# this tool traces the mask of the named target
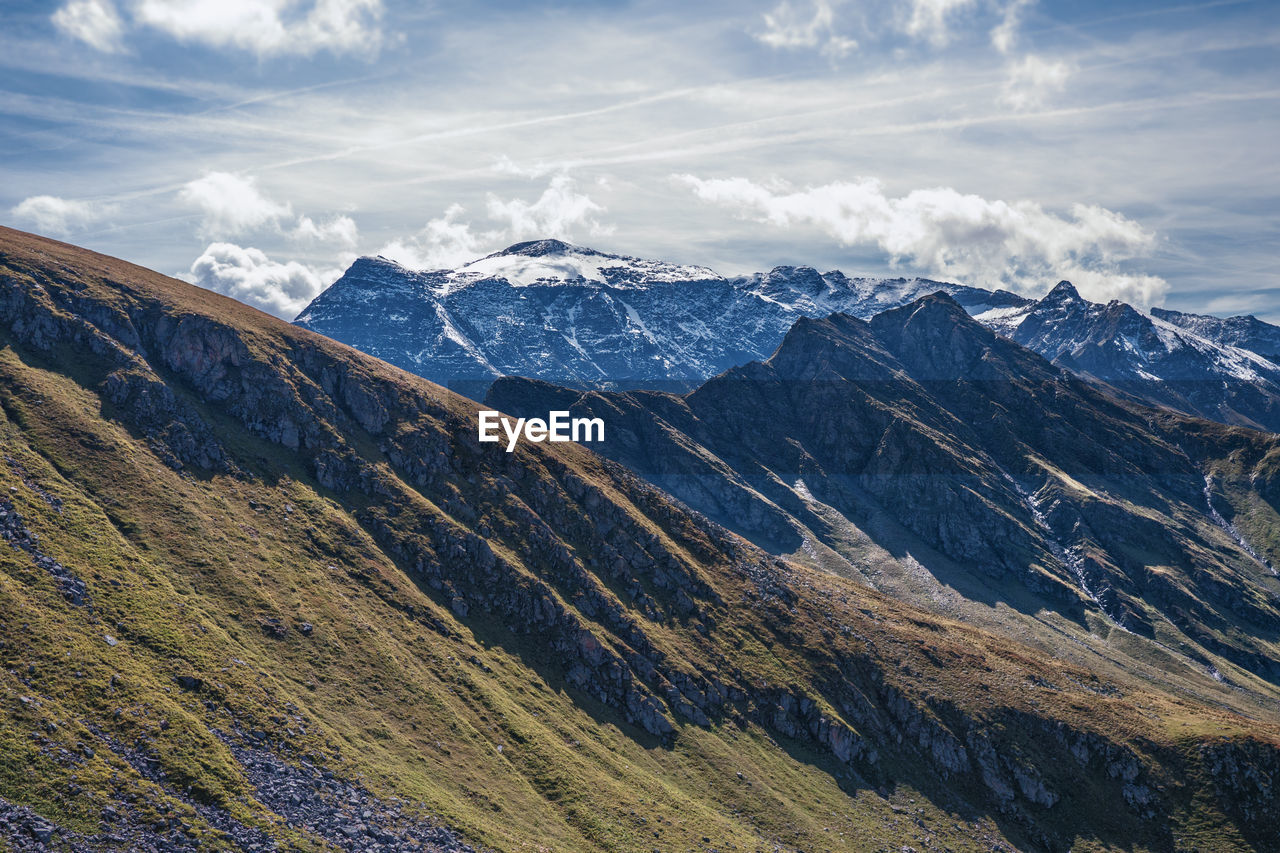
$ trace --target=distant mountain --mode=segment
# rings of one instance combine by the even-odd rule
[[[978,318],[1002,334],[1079,375],[1102,381],[1140,400],[1223,422],[1280,431],[1280,366],[1254,352],[1203,337],[1199,333],[1156,316],[1149,316],[1119,301],[1102,304],[1085,301],[1070,283],[1063,281],[1039,301],[1014,308],[992,310],[978,314]]]
[[[976,310],[1024,303],[1020,297],[920,279],[850,279],[838,272],[823,274],[807,267],[780,267],[766,274],[727,279],[703,267],[684,266],[607,254],[553,240],[520,243],[452,271],[414,272],[383,258],[362,258],[300,314],[294,322],[476,398],[500,375],[524,375],[582,387],[687,389],[730,367],[768,356],[797,317],[838,311],[871,312],[942,288]]]
[[[768,272],[726,279],[708,269],[608,254],[551,239],[519,244],[451,271],[413,272],[383,258],[361,258],[294,321],[479,400],[498,376],[521,375],[571,387],[687,391],[724,370],[770,356],[797,319],[839,312],[865,319],[933,292],[944,292],[992,328],[1080,375],[1107,383],[1136,399],[1224,422],[1280,432],[1280,367],[1265,357],[1280,329],[1243,318],[1220,320],[1157,312],[1151,317],[1119,301],[1103,305],[1086,301],[1065,281],[1039,301],[1009,293],[917,278],[851,278],[838,271],[822,273],[810,267],[780,266]]]
[[[516,416],[561,409],[605,419],[609,430],[597,451],[634,469],[693,508],[775,552],[866,581],[892,594],[933,603],[941,612],[1061,648],[1066,636],[1101,653],[1125,634],[1136,635],[1128,654],[1166,658],[1174,673],[1194,666],[1214,676],[1280,684],[1280,582],[1273,567],[1280,559],[1280,438],[1126,404],[980,324],[942,293],[879,314],[869,322],[840,314],[798,321],[770,359],[726,371],[685,396],[648,392],[582,392],[515,377],[495,382],[485,403]],[[1226,485],[1240,476],[1253,485]]]
[[[1280,362],[1280,327],[1260,320],[1250,315],[1221,318],[1157,308],[1152,308],[1152,316],[1216,343],[1248,350],[1275,362]]]

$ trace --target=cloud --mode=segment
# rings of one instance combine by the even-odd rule
[[[18,221],[31,224],[39,233],[47,235],[66,236],[101,221],[115,212],[116,208],[111,205],[65,199],[48,195],[40,195],[27,198],[11,209],[11,215]]]
[[[754,35],[757,40],[775,49],[818,49],[822,54],[832,58],[838,58],[846,55],[857,48],[857,41],[840,35],[835,29],[834,10],[829,0],[814,0],[810,9],[797,8],[790,0],[785,0],[764,16],[765,30]]]
[[[1120,298],[1144,306],[1161,299],[1168,286],[1159,278],[1119,272],[1119,263],[1148,255],[1155,248],[1156,236],[1132,220],[1102,207],[1076,204],[1065,217],[1050,213],[1032,201],[993,201],[947,188],[916,190],[900,198],[889,198],[879,181],[867,178],[798,189],[783,183],[765,185],[743,178],[705,180],[691,175],[675,175],[676,180],[691,188],[699,198],[737,211],[741,215],[779,227],[814,226],[845,246],[874,246],[896,264],[904,261],[926,273],[989,287],[1007,286],[1033,293],[1061,277],[1072,276],[1084,294],[1096,299]]]
[[[178,195],[182,201],[201,210],[204,216],[199,230],[202,237],[213,238],[238,236],[266,226],[279,227],[280,218],[292,216],[291,206],[274,202],[258,191],[254,177],[242,177],[226,172],[213,171],[184,185]]]
[[[503,154],[493,164],[491,168],[497,174],[517,176],[532,179],[539,178],[557,171],[562,167],[540,161],[531,163],[521,163],[514,160],[509,155]]]
[[[356,222],[349,216],[339,215],[321,223],[309,216],[299,214],[291,226],[286,223],[293,218],[292,204],[276,202],[258,189],[255,178],[216,171],[186,183],[178,194],[181,201],[202,211],[202,220],[198,229],[200,236],[209,239],[222,239],[251,234],[279,234],[296,241],[332,244],[345,248],[354,248],[359,236]]]
[[[1035,0],[1010,0],[1003,9],[1001,22],[990,31],[991,44],[1002,54],[1008,54],[1016,44],[1018,37],[1018,29],[1021,24],[1022,12],[1034,4]]]
[[[1007,79],[1002,89],[1000,101],[1016,109],[1026,109],[1041,106],[1050,95],[1062,91],[1073,72],[1073,68],[1068,63],[1060,61],[1050,61],[1034,55],[1027,55],[1021,61],[1010,66]]]
[[[344,215],[340,215],[318,225],[310,216],[299,216],[295,227],[287,235],[296,240],[322,243],[350,248],[354,248],[358,241],[358,229],[354,219]]]
[[[526,237],[569,238],[572,232],[582,229],[593,235],[609,234],[614,229],[601,223],[596,217],[607,210],[587,195],[577,191],[575,182],[566,172],[554,176],[539,198],[532,203],[519,199],[504,201],[492,193],[488,196],[487,211],[490,218],[505,224],[507,232],[515,239]]]
[[[902,28],[905,33],[915,38],[925,40],[937,46],[945,45],[951,38],[949,19],[957,13],[971,9],[976,5],[976,0],[910,0],[910,14],[905,21]]]
[[[317,0],[303,12],[288,14],[296,4],[287,0],[140,0],[134,7],[134,18],[138,23],[160,30],[183,42],[193,42],[219,48],[239,48],[263,56],[288,55],[309,55],[323,50],[335,53],[374,53],[381,46],[382,36],[379,23],[383,9],[381,0]]]
[[[323,51],[339,54],[376,54],[384,38],[379,24],[383,11],[382,0],[321,0],[300,4],[295,0],[132,0],[128,8],[131,27],[146,27],[163,33],[181,42],[248,51],[262,58],[289,55],[307,56]],[[107,52],[120,50],[127,25],[110,0],[71,0],[53,15],[53,23],[62,31],[99,49]]]
[[[485,215],[497,226],[477,231],[472,222],[463,220],[465,209],[459,204],[450,205],[442,216],[432,219],[418,232],[406,238],[395,239],[382,247],[377,253],[412,269],[427,270],[454,269],[520,239],[541,238],[571,239],[575,233],[583,232],[596,236],[612,233],[613,229],[597,218],[607,210],[577,188],[577,184],[569,174],[562,171],[552,177],[538,198],[533,203],[517,198],[503,199],[491,192],[488,196]],[[493,167],[499,173],[535,177],[545,172],[541,166],[525,169],[504,156]],[[603,178],[597,181],[597,186],[607,187]]]
[[[409,268],[423,270],[450,269],[458,267],[486,253],[484,246],[502,237],[496,232],[480,235],[472,232],[470,223],[459,221],[465,210],[461,205],[453,204],[448,208],[443,216],[430,220],[422,230],[409,238],[391,241],[377,253]]]
[[[98,50],[109,53],[121,51],[124,31],[124,23],[111,0],[72,0],[55,11],[50,18],[55,27],[66,35],[83,42]]]
[[[296,261],[282,263],[272,260],[261,250],[225,242],[214,242],[192,263],[189,274],[184,276],[190,282],[230,297],[287,320],[293,318],[316,296],[341,275],[343,269],[355,256],[345,258],[342,265],[331,269],[317,270]]]

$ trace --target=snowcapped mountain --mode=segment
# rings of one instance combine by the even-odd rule
[[[1250,315],[1221,318],[1157,308],[1153,308],[1151,313],[1156,318],[1184,329],[1216,343],[1233,346],[1248,350],[1280,364],[1280,327],[1260,320]]]
[[[779,267],[767,273],[729,279],[708,269],[603,253],[552,239],[518,244],[453,270],[412,271],[384,258],[362,258],[300,314],[295,322],[478,399],[498,376],[521,375],[573,386],[688,389],[725,369],[769,356],[798,317],[842,311],[862,316],[944,289],[972,310],[1027,303],[1021,297],[921,279],[851,279],[838,272],[822,274],[809,267]]]
[[[705,267],[691,266],[606,254],[592,249],[574,246],[553,238],[517,244],[467,264],[446,276],[458,288],[485,279],[502,279],[516,287],[563,282],[591,281],[623,289],[642,287],[651,283],[693,282],[720,279],[717,274]]]
[[[384,258],[361,258],[299,315],[295,322],[479,400],[498,376],[519,375],[573,387],[689,389],[730,368],[771,356],[797,319],[844,312],[863,320],[942,290],[983,323],[1064,368],[1108,384],[1134,398],[1216,420],[1280,431],[1280,367],[1264,356],[1280,350],[1280,329],[1250,318],[1221,319],[1159,310],[1147,315],[1122,302],[1091,303],[1064,281],[1038,302],[1012,293],[917,278],[849,277],[838,271],[822,273],[811,267],[781,266],[763,273],[727,278],[707,268],[610,254],[552,239],[517,244],[453,270],[413,271]]]
[[[1122,302],[1095,303],[1084,300],[1070,283],[1061,282],[1039,301],[1011,309],[993,309],[977,314],[977,318],[1007,337],[1075,373],[1101,381],[1142,400],[1220,421],[1280,431],[1280,366],[1250,350],[1210,340],[1188,328],[1163,319],[1166,311],[1147,315]]]

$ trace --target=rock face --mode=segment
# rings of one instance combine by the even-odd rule
[[[839,312],[863,319],[941,290],[990,327],[1076,374],[1109,384],[1136,399],[1222,422],[1280,431],[1280,367],[1269,359],[1280,351],[1280,329],[1250,318],[1221,319],[1154,310],[1149,316],[1124,303],[1090,304],[1065,281],[1038,302],[1010,293],[920,279],[851,278],[840,272],[788,266],[747,276],[724,278],[707,269],[611,255],[551,240],[516,245],[453,271],[414,272],[381,258],[361,258],[294,321],[479,400],[497,377],[517,375],[570,387],[686,391],[729,368],[769,357],[797,319]]]
[[[813,555],[819,543],[846,558],[845,568],[854,572],[870,541],[890,553],[906,551],[938,577],[966,574],[968,588],[1020,589],[1048,613],[1092,612],[1126,631],[1148,636],[1175,625],[1192,665],[1218,655],[1271,682],[1280,681],[1277,647],[1267,640],[1280,625],[1273,551],[1259,552],[1216,508],[1220,486],[1206,486],[1206,476],[1235,455],[1253,460],[1249,495],[1236,506],[1271,506],[1258,478],[1272,466],[1263,460],[1280,448],[1275,436],[1225,430],[1192,448],[1186,437],[1205,425],[1130,407],[978,323],[947,295],[937,293],[863,321],[844,315],[798,321],[771,359],[727,371],[684,396],[644,392],[576,392],[522,379],[504,379],[493,385],[486,403],[516,416],[561,409],[606,420],[606,441],[592,447],[636,470],[689,505],[779,554]]]
[[[918,837],[896,820],[898,791],[911,790],[936,823],[926,836],[947,844],[1065,849],[1085,833],[1104,844],[1200,845],[1197,826],[1259,838],[1276,823],[1274,798],[1230,805],[1239,788],[1214,786],[1232,765],[1263,779],[1280,753],[1280,725],[1249,682],[1209,700],[1117,671],[1105,679],[1054,653],[958,622],[765,552],[630,472],[575,445],[524,445],[511,454],[476,441],[476,404],[347,347],[180,282],[66,245],[0,229],[0,434],[28,477],[5,474],[13,514],[39,550],[87,581],[93,608],[77,606],[23,546],[0,548],[3,591],[0,739],[19,758],[0,762],[2,837],[94,845],[119,820],[118,847],[266,849],[465,849],[462,842],[516,851],[555,837],[558,850],[685,849],[727,840],[736,847],[821,848],[833,815],[851,811],[880,846]],[[804,321],[785,357],[743,368],[747,383],[704,386],[707,418],[739,434],[727,461],[690,449],[706,465],[727,465],[775,449],[724,406],[767,403],[751,386],[772,369],[798,396],[811,387],[840,398],[842,376],[862,377],[870,390],[901,373],[937,378],[955,361],[977,372],[997,356],[1035,358],[979,327],[965,333],[955,301],[935,296],[886,322]],[[957,522],[923,518],[921,532],[979,561],[1050,560],[1035,534],[968,530],[984,502],[1013,515],[1019,491],[1000,485],[984,457],[919,456],[950,427],[965,441],[962,391],[913,396],[876,425],[887,451],[871,462],[886,501],[917,501],[928,478],[943,470]],[[798,409],[816,431],[812,449],[853,477],[868,445],[839,440],[844,425],[819,406]],[[1064,387],[1057,371],[1041,369],[999,399],[1006,411]],[[1096,465],[1121,465],[1151,450],[1138,438]],[[996,421],[998,435],[1031,443],[1033,427]],[[1210,447],[1218,439],[1201,424],[1185,427],[1187,442]],[[789,462],[808,476],[808,452],[782,441]],[[1243,488],[1249,476],[1221,470],[1217,489]],[[687,399],[650,392],[654,406],[689,407]],[[1197,748],[1236,744],[1228,758]],[[1261,607],[1251,588],[1242,612]],[[729,500],[757,506],[741,488]]]

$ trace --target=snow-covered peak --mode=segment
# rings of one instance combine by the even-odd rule
[[[447,278],[456,286],[487,279],[502,279],[517,287],[575,282],[596,282],[617,287],[639,287],[646,283],[721,280],[721,276],[706,267],[682,265],[610,254],[552,239],[517,243],[506,249],[471,262],[448,274]]]

